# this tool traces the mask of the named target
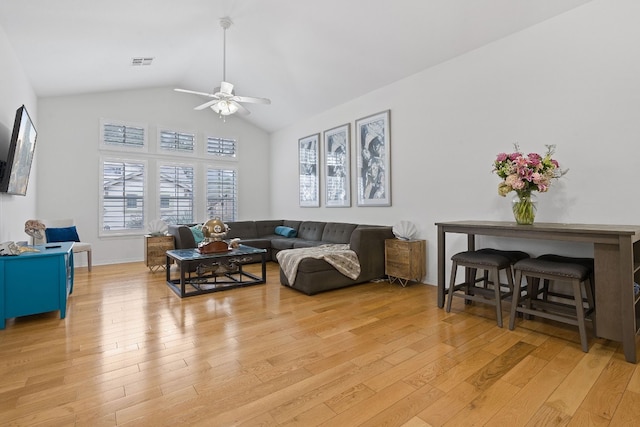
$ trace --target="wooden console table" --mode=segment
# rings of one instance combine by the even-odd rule
[[[513,222],[483,221],[436,222],[438,233],[438,299],[437,303],[440,308],[444,307],[445,293],[447,252],[446,247],[446,233],[466,234],[468,250],[475,250],[475,235],[507,237],[521,239],[542,239],[546,240],[590,243],[594,246],[596,311],[597,333],[599,337],[622,343],[626,361],[637,363],[636,335],[640,321],[639,296],[634,293],[634,282],[640,283],[640,225],[565,224],[559,223],[538,223],[531,225],[518,225]]]

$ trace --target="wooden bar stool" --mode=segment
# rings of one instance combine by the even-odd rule
[[[582,348],[583,352],[588,352],[588,343],[586,331],[586,318],[595,310],[591,302],[584,308],[582,292],[582,284],[585,288],[585,293],[589,294],[592,288],[591,277],[594,271],[582,263],[563,262],[556,260],[536,258],[518,261],[514,266],[515,276],[515,287],[513,293],[509,325],[509,329],[513,331],[517,313],[528,314],[572,325],[578,326]],[[554,295],[570,302],[566,303],[560,300],[548,299],[548,291],[540,287],[540,280],[552,282],[565,283],[571,284],[571,291],[560,293]],[[522,277],[527,277],[526,293],[522,296]]]
[[[511,296],[514,288],[512,266],[515,262],[530,257],[527,253],[519,251],[503,251],[495,249],[487,248],[474,251],[467,251],[458,253],[452,256],[452,266],[446,311],[450,313],[453,297],[459,297],[469,301],[474,301],[494,305],[496,309],[497,325],[503,327],[502,312],[502,300]],[[456,284],[456,275],[458,267],[464,267],[466,271],[464,282]],[[499,274],[503,269],[506,273],[507,283],[502,285]],[[478,279],[477,270],[483,270],[483,275]],[[493,284],[493,289],[488,287]],[[479,282],[483,286],[478,286]]]
[[[585,289],[585,297],[582,301],[595,310],[595,300],[594,259],[586,257],[574,257],[552,254],[545,254],[537,257],[539,259],[547,260],[557,262],[573,263],[582,265],[589,269],[590,273],[590,282],[591,286]],[[568,295],[559,291],[551,289],[552,282],[549,280],[543,280],[543,299],[547,300],[549,296],[568,299],[572,299],[574,295]],[[593,321],[594,333],[597,336],[595,328],[595,321]]]

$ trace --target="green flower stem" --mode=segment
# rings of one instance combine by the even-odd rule
[[[519,201],[513,202],[513,211],[516,222],[521,225],[529,225],[534,223],[536,207],[534,203],[529,196],[519,196]]]

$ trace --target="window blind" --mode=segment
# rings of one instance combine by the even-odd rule
[[[223,221],[235,221],[237,214],[237,171],[228,169],[221,169],[207,168],[207,212],[208,218],[213,218],[218,217]]]
[[[103,161],[102,227],[105,230],[138,230],[144,228],[144,192],[145,188],[144,171],[145,164],[125,161]]]
[[[215,137],[207,137],[207,153],[214,156],[228,158],[237,158],[237,144],[236,140],[232,139],[221,138]]]
[[[136,147],[143,147],[145,138],[145,129],[141,127],[131,126],[126,125],[105,123],[103,126],[103,141],[105,144],[125,146]]]
[[[159,169],[160,171],[159,189],[160,199],[159,206],[161,218],[166,222],[170,224],[177,224],[190,223],[194,222],[194,168],[190,166],[161,165]]]

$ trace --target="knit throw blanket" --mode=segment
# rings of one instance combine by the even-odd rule
[[[290,249],[278,252],[276,256],[280,266],[287,278],[290,285],[294,285],[299,263],[305,258],[323,259],[342,274],[354,280],[360,275],[361,269],[358,258],[355,252],[349,248],[349,244],[328,244],[315,247]]]

